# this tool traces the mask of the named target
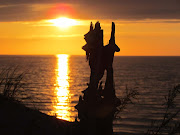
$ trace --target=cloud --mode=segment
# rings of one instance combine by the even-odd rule
[[[180,19],[180,1],[178,0],[1,0],[0,3],[0,21],[26,21],[35,20],[48,19],[48,16],[46,16],[47,11],[51,9],[54,4],[60,3],[71,4],[77,14],[72,17],[84,19],[114,19],[131,20],[154,19]]]
[[[86,9],[92,11],[91,17],[92,16],[96,18],[100,17],[98,18],[115,19],[180,19],[180,1],[176,0],[115,0],[109,1],[105,0],[105,1],[101,3],[99,1],[98,3],[94,2],[94,6],[87,6]]]
[[[16,4],[18,5],[12,5],[0,7],[0,22],[9,21],[31,21],[38,20],[42,18],[42,15],[41,16],[39,15],[44,13],[42,12],[44,11],[37,11],[33,10],[33,9],[32,5],[20,4]]]

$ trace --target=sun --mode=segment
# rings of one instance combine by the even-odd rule
[[[68,28],[72,26],[78,25],[78,21],[74,20],[76,19],[72,19],[65,17],[60,17],[60,18],[49,20],[47,21],[53,24],[53,26],[56,26],[60,28]]]

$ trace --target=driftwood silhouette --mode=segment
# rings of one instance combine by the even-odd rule
[[[79,102],[75,107],[78,111],[78,116],[80,120],[81,130],[81,134],[85,134],[104,135],[110,135],[113,133],[112,124],[113,118],[118,106],[120,105],[120,100],[116,97],[115,92],[113,76],[113,65],[114,53],[120,51],[120,49],[115,43],[115,24],[116,23],[112,22],[112,26],[111,37],[108,45],[104,46],[103,41],[103,30],[102,30],[99,22],[95,23],[95,28],[93,28],[93,24],[91,23],[89,32],[83,36],[86,42],[86,45],[85,45],[81,48],[86,51],[86,58],[89,62],[90,69],[91,71],[90,78],[90,82],[88,83],[88,87],[86,90],[82,91],[84,95],[79,97]],[[104,74],[105,69],[107,71],[106,80],[104,90],[100,81],[104,75]]]

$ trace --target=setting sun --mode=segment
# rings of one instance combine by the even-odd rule
[[[67,27],[78,25],[78,21],[74,20],[76,19],[72,19],[65,17],[60,17],[60,18],[49,20],[47,21],[53,24],[53,26],[56,26],[62,28],[69,28]]]

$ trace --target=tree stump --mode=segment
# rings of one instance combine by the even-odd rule
[[[102,30],[99,22],[95,23],[95,28],[93,28],[93,24],[91,23],[89,32],[83,36],[85,36],[86,45],[85,45],[81,48],[86,51],[86,57],[89,62],[89,65],[91,70],[90,81],[86,90],[82,91],[83,95],[79,97],[79,101],[77,105],[75,107],[78,111],[78,117],[80,120],[81,135],[112,135],[113,133],[113,123],[114,115],[117,110],[116,106],[117,107],[121,104],[120,99],[117,98],[115,94],[114,82],[113,75],[113,69],[112,65],[113,63],[114,53],[120,51],[119,47],[115,44],[115,26],[114,22],[112,22],[112,26],[111,37],[109,41],[109,44],[105,46],[103,44],[103,30]],[[100,81],[104,75],[104,74],[105,69],[107,72],[105,86],[106,87],[102,88],[102,82],[100,82]]]

